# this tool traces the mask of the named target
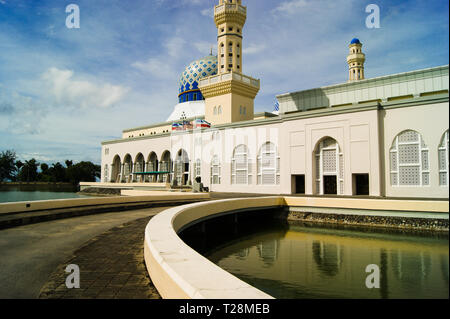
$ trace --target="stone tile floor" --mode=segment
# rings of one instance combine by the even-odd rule
[[[39,299],[160,299],[158,292],[152,284],[145,266],[143,252],[144,230],[151,217],[146,217],[116,227],[92,239],[75,251],[72,257],[58,267],[51,275],[48,282],[41,288]],[[68,264],[77,264],[80,269],[80,289],[68,289],[65,284],[68,273],[64,272]]]

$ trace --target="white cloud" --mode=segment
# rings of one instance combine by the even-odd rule
[[[112,85],[108,83],[99,85],[88,81],[74,80],[73,78],[74,72],[70,70],[62,70],[53,67],[47,70],[42,77],[48,89],[49,95],[48,97],[53,101],[55,105],[65,106],[86,107],[96,107],[107,108],[119,102],[129,90],[121,86]]]
[[[171,57],[175,57],[175,58],[180,56],[184,53],[181,49],[186,43],[186,41],[182,38],[178,37],[175,37],[168,39],[166,43],[164,45],[166,48],[167,52]]]
[[[210,17],[213,18],[214,16],[214,9],[212,8],[209,8],[201,10],[201,14],[204,16]]]
[[[175,69],[171,65],[167,63],[167,59],[163,58],[159,58],[155,57],[156,58],[150,58],[145,62],[136,62],[132,64],[132,66],[142,71],[150,73],[153,76],[158,79],[166,79],[173,78],[176,74]]]
[[[206,56],[206,55],[211,53],[211,49],[213,50],[213,54],[217,49],[216,50],[217,43],[204,41],[197,41],[199,42],[194,42],[193,45],[197,50]]]
[[[266,50],[266,45],[264,44],[253,44],[248,47],[243,49],[243,54],[249,54],[247,55],[256,54],[262,52],[265,48]]]
[[[293,0],[291,1],[287,1],[283,2],[276,7],[276,8],[272,10],[272,13],[276,14],[277,13],[286,14],[291,15],[289,14],[293,14],[298,10],[308,5],[307,1],[305,0]]]

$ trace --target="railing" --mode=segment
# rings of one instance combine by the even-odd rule
[[[228,73],[227,73],[208,77],[201,80],[200,81],[200,86],[204,86],[221,82],[233,80],[236,80],[255,87],[260,88],[260,80],[244,75],[240,73],[232,72]]]
[[[246,7],[239,4],[223,4],[215,7],[215,9],[214,13],[217,14],[218,14],[224,11],[236,11],[246,14]]]

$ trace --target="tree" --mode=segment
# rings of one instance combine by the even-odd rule
[[[33,182],[37,180],[37,175],[38,175],[37,171],[39,164],[36,160],[36,159],[32,158],[31,160],[25,161],[25,163],[21,169],[18,175],[18,179],[21,181],[26,182]]]
[[[1,153],[0,154],[0,181],[4,181],[6,180],[10,181],[15,180],[16,175],[14,174],[17,170],[17,168],[15,164],[16,158],[16,154],[13,150],[8,150]]]
[[[81,162],[72,166],[67,169],[67,176],[69,181],[74,184],[78,184],[80,182],[95,182],[97,178],[100,178],[101,172],[101,167],[90,162]]]
[[[66,170],[61,163],[58,162],[54,164],[53,163],[51,168],[49,168],[48,173],[49,176],[50,174],[50,181],[53,182],[63,182],[67,181],[66,176]]]
[[[72,165],[73,167],[73,161],[71,160],[66,160],[65,163],[67,168],[71,167]]]
[[[44,163],[43,162],[40,166],[41,170],[43,174],[47,174],[47,172],[49,168],[48,164]]]

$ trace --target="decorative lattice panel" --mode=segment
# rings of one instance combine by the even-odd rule
[[[275,168],[276,164],[276,160],[274,152],[270,154],[263,154],[260,160],[261,160],[262,169],[263,168]]]
[[[407,142],[418,142],[419,140],[419,136],[417,132],[409,130],[410,131],[406,131],[399,135],[398,139],[400,143]]]
[[[396,173],[391,173],[391,185],[395,185],[394,186],[398,185],[398,174]]]
[[[238,170],[245,169],[246,171],[247,167],[247,155],[243,154],[237,154],[235,157],[236,169]]]
[[[422,151],[422,170],[429,170],[429,160],[428,151]]]
[[[262,184],[269,185],[275,184],[276,180],[276,177],[274,173],[265,173],[265,171],[262,175]]]
[[[395,152],[391,152],[390,155],[390,163],[391,171],[397,171],[398,167],[397,162],[397,153]]]
[[[420,167],[418,166],[408,166],[404,167],[400,167],[400,179],[399,184],[407,186],[420,185]]]
[[[447,173],[445,172],[441,172],[439,175],[439,182],[441,186],[443,186],[447,185],[448,180],[447,179]]]
[[[316,156],[315,159],[315,167],[316,175],[316,179],[319,179],[320,177],[320,156]]]
[[[439,150],[439,169],[442,170],[447,170],[446,155],[446,151],[444,150]]]
[[[324,150],[323,153],[323,171],[326,172],[335,172],[337,171],[336,162],[336,150]]]
[[[339,158],[339,178],[342,179],[344,178],[344,164],[343,155],[340,155]]]
[[[419,145],[411,144],[413,145],[399,145],[399,163],[402,164],[415,164],[419,163]]]
[[[422,184],[426,186],[429,185],[430,181],[429,180],[429,173],[422,173]]]

